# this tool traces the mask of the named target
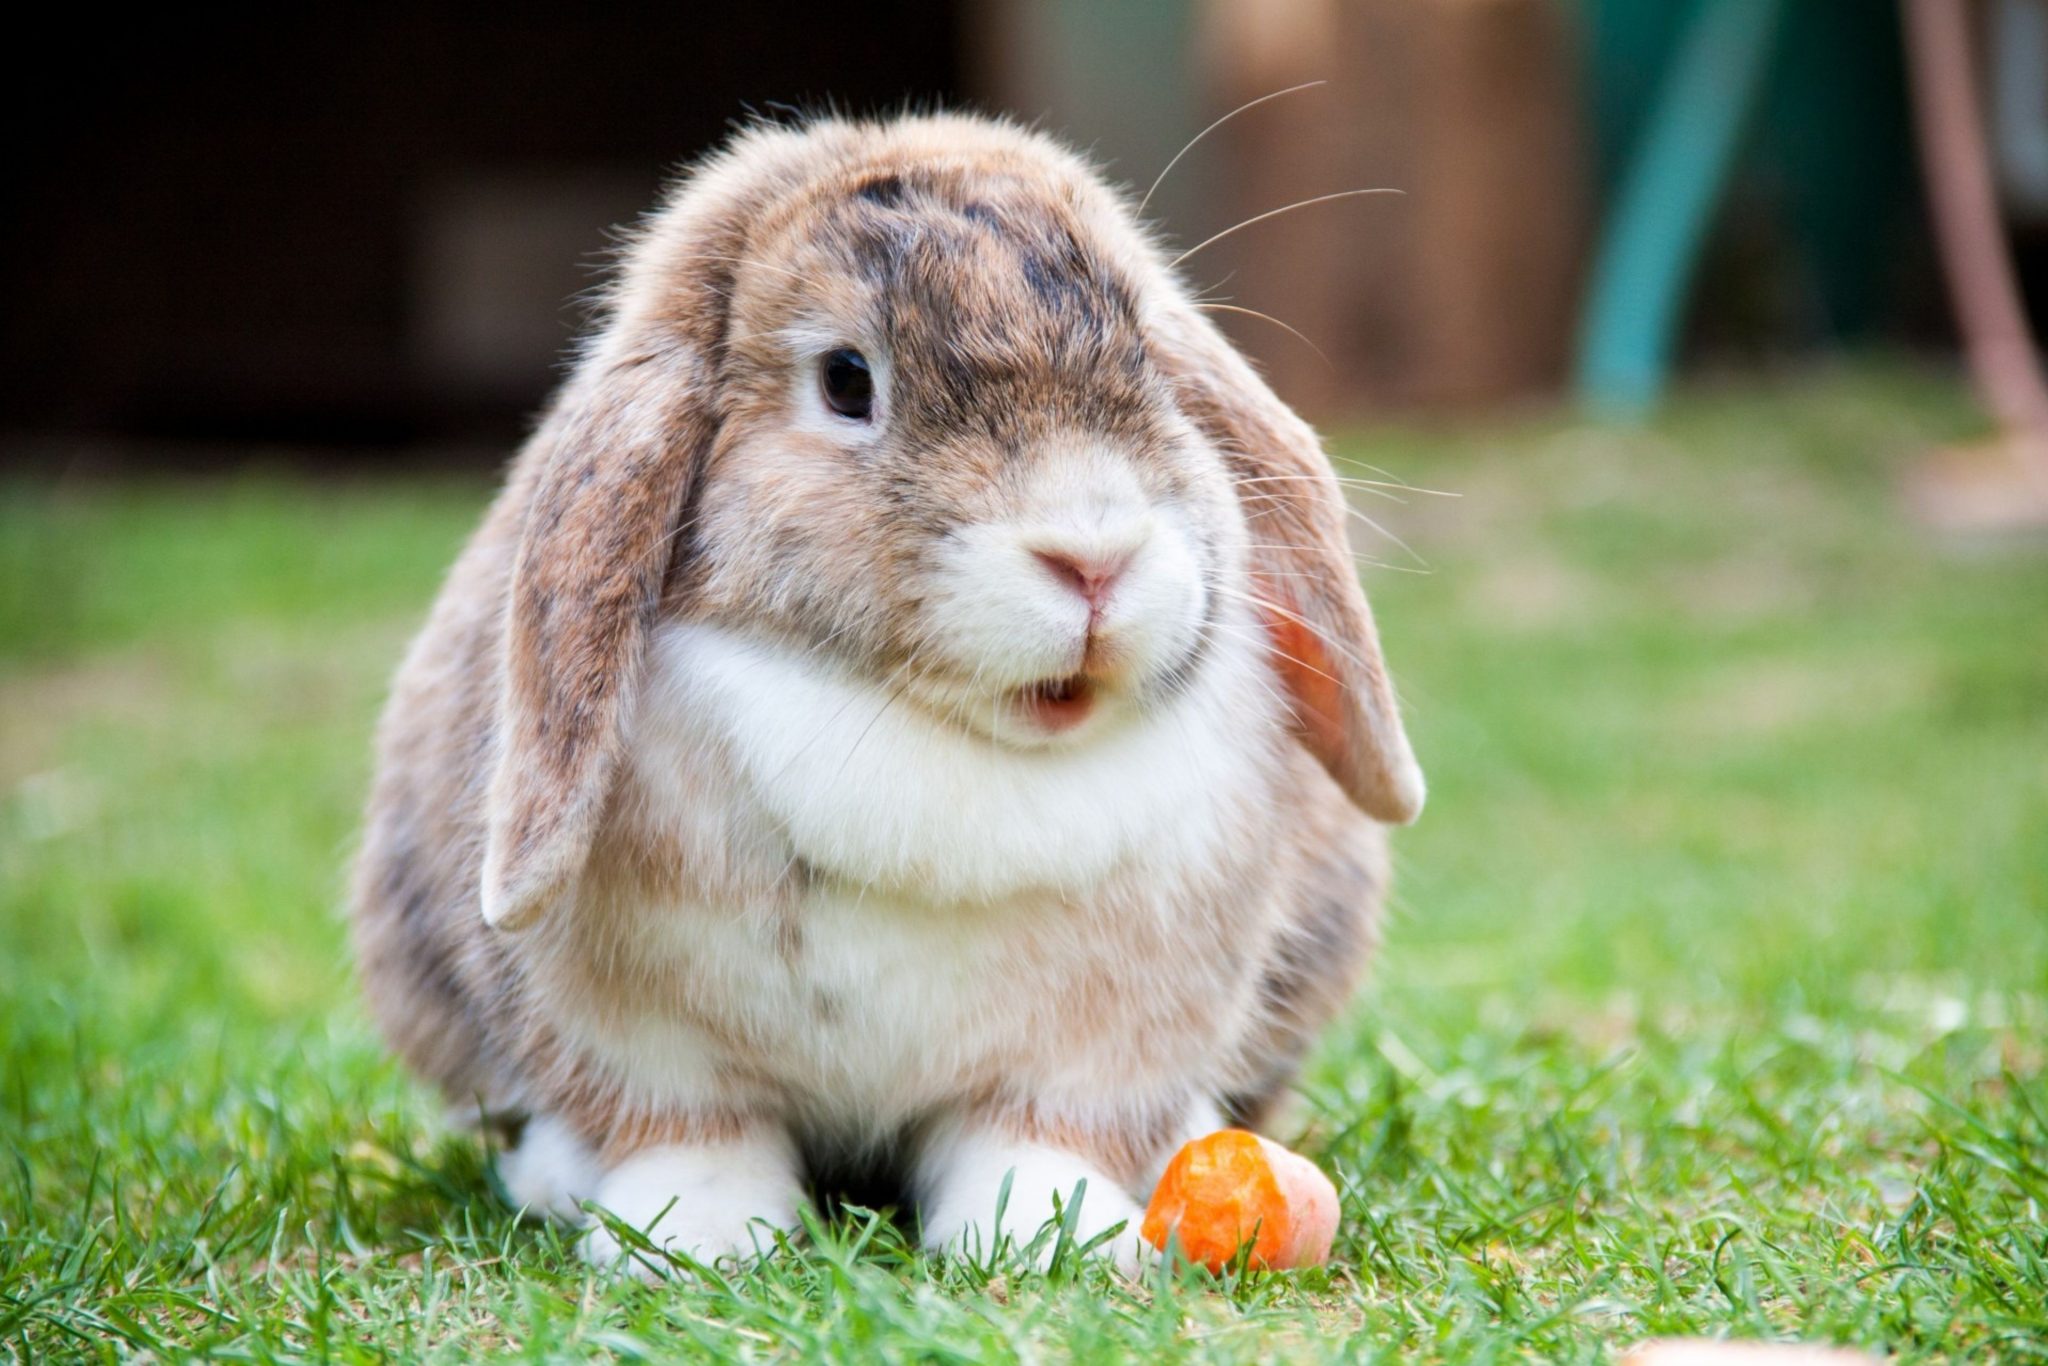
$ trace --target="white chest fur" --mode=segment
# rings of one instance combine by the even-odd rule
[[[1184,1036],[1190,999],[1219,1021],[1251,981],[1241,956],[1267,934],[1270,908],[1241,892],[1267,838],[1279,717],[1246,630],[1228,630],[1191,686],[1158,711],[1067,750],[1014,751],[971,736],[789,647],[700,625],[673,625],[658,633],[631,734],[628,817],[683,860],[721,866],[722,876],[681,880],[695,891],[605,908],[618,930],[597,952],[639,958],[658,987],[646,1001],[569,1003],[560,1025],[636,1090],[679,1101],[745,1086],[769,1103],[793,1104],[833,1123],[882,1130],[954,1095],[1027,1086],[1036,1095],[1179,1085],[1204,1065],[1204,1040]],[[566,960],[591,951],[565,935],[544,956]],[[590,981],[590,963],[556,962],[563,975]]]
[[[997,898],[1037,888],[1083,892],[1136,860],[1174,878],[1195,873],[1228,848],[1234,813],[1260,788],[1273,708],[1239,634],[1227,634],[1193,686],[1159,712],[1069,750],[1009,750],[943,723],[876,686],[808,661],[803,652],[704,626],[677,625],[659,634],[636,738],[642,770],[686,763],[708,733],[724,745],[760,806],[806,862],[857,884],[888,887],[930,904]]]

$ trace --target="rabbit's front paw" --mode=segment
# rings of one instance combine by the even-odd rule
[[[1020,1250],[1028,1249],[1041,1269],[1050,1263],[1061,1240],[1045,1226],[1058,1216],[1065,1223],[1074,1246],[1085,1247],[1129,1278],[1138,1275],[1146,1249],[1138,1234],[1143,1212],[1114,1179],[1080,1156],[1043,1145],[1002,1141],[993,1135],[978,1135],[954,1140],[927,1157],[922,1240],[929,1251],[981,1260],[993,1257],[1004,1239]]]
[[[595,1155],[569,1125],[556,1116],[541,1113],[527,1122],[517,1144],[506,1149],[497,1159],[496,1171],[507,1201],[530,1217],[550,1217],[574,1224],[585,1221],[580,1204],[595,1191],[599,1177]]]
[[[655,1251],[649,1251],[599,1221],[583,1238],[579,1247],[585,1260],[601,1267],[618,1266],[651,1281],[685,1269],[670,1257],[684,1257],[708,1266],[728,1257],[744,1262],[773,1250],[776,1232],[796,1230],[802,1194],[793,1150],[786,1140],[762,1139],[703,1145],[672,1145],[641,1151],[608,1173],[599,1184],[595,1200],[620,1222],[642,1233]]]

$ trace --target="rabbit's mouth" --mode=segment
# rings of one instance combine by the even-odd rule
[[[1095,684],[1084,674],[1076,674],[1065,677],[1041,680],[1017,691],[1015,695],[1018,710],[1042,731],[1055,734],[1069,730],[1085,721],[1094,709],[1097,691]]]

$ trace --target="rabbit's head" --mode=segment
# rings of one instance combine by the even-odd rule
[[[984,120],[942,117],[752,130],[681,183],[631,246],[608,315],[514,477],[525,522],[507,604],[507,644],[483,891],[487,919],[520,924],[581,866],[614,773],[623,717],[656,619],[685,617],[790,641],[995,746],[1065,748],[1142,719],[1200,675],[1221,632],[1255,630],[1298,733],[1364,810],[1385,821],[1411,820],[1423,796],[1348,551],[1341,494],[1316,441],[1207,322],[1117,197],[1079,160],[1042,138]]]

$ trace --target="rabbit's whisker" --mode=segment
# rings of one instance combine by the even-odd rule
[[[1167,163],[1157,175],[1136,208],[1135,215],[1142,217],[1151,199],[1168,175],[1191,150],[1212,132],[1249,110],[1287,95],[1327,84],[1326,80],[1318,79],[1282,89],[1254,98],[1218,118],[1191,138]]]
[[[903,671],[908,668],[907,664],[893,673],[886,686],[882,702],[848,749],[835,775],[835,782],[844,776],[853,758],[884,715],[902,696],[900,681]]]
[[[1434,572],[1431,568],[1401,565],[1354,550],[1347,552],[1355,567],[1427,575]],[[1298,544],[1249,542],[1244,546],[1248,550],[1282,552],[1298,554],[1301,548]],[[1260,573],[1272,572],[1261,565]]]
[[[1400,537],[1361,510],[1347,502],[1343,510],[1348,517],[1355,519],[1372,531],[1390,541],[1413,560],[1419,569],[1427,571],[1429,567],[1428,562]],[[1284,505],[1276,503],[1261,510],[1250,513],[1246,520],[1250,522],[1256,522],[1279,514],[1287,510]]]
[[[1261,319],[1286,331],[1307,346],[1329,367],[1334,370],[1334,363],[1320,347],[1297,329],[1272,315],[1250,308],[1223,302],[1196,303],[1197,308],[1206,311],[1223,311]]]
[[[1328,648],[1342,656],[1349,662],[1361,668],[1367,667],[1366,662],[1345,643],[1333,639],[1319,627],[1295,611],[1262,595],[1220,586],[1215,590],[1222,594],[1253,605],[1300,626]]]
[[[1240,477],[1232,480],[1235,487],[1243,487],[1288,482],[1321,483],[1326,477],[1333,479],[1341,487],[1379,491],[1392,490],[1438,497],[1457,498],[1464,496],[1456,492],[1441,490],[1390,479],[1382,480],[1369,479],[1333,473],[1329,475],[1283,473]]]
[[[1327,680],[1341,688],[1345,686],[1342,680],[1282,649],[1268,638],[1261,643],[1268,652],[1287,661],[1308,672]]]
[[[1392,187],[1376,187],[1335,192],[1302,200],[1253,216],[1215,234],[1182,253],[1169,263],[1169,269],[1177,268],[1189,258],[1210,246],[1246,228],[1275,217],[1303,208],[1336,200],[1383,194],[1401,195],[1406,192]]]

